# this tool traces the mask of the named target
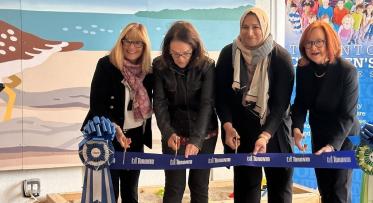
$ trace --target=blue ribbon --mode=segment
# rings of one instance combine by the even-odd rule
[[[187,159],[182,155],[158,154],[131,152],[126,152],[124,164],[123,163],[123,153],[119,152],[115,153],[115,162],[110,167],[110,169],[145,170],[174,169],[184,169],[188,168],[195,169],[203,169],[221,167],[225,167],[242,165],[260,167],[284,167],[291,168],[295,167],[316,168],[329,168],[348,169],[359,168],[358,164],[357,164],[354,151],[341,151],[337,152],[324,153],[320,155],[308,154],[276,153],[267,153],[254,155],[252,154],[200,154],[195,156],[191,156]]]

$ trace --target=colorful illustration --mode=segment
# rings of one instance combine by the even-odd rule
[[[21,79],[16,74],[21,72],[21,70],[17,68],[20,64],[23,72],[26,68],[31,68],[41,64],[49,58],[53,53],[76,50],[81,48],[83,44],[79,42],[67,42],[46,40],[26,32],[23,32],[17,28],[5,22],[0,20],[0,30],[1,34],[0,45],[0,55],[2,56],[0,59],[0,78],[8,78],[11,82],[4,82],[4,91],[8,96],[8,100],[4,117],[4,121],[11,119],[12,109],[16,99],[16,94],[13,89],[21,83]]]
[[[82,139],[80,130],[82,122],[88,110],[90,86],[97,60],[108,53],[118,36],[122,28],[130,22],[139,22],[146,26],[152,42],[153,57],[158,55],[165,32],[174,21],[181,19],[189,20],[197,27],[212,58],[217,58],[220,50],[237,36],[239,29],[238,25],[240,16],[243,11],[255,4],[255,0],[231,0],[215,1],[211,0],[201,1],[196,0],[188,1],[171,1],[161,0],[156,2],[145,0],[141,0],[135,3],[126,3],[115,1],[92,1],[88,3],[84,1],[67,0],[62,3],[56,0],[40,0],[37,5],[31,0],[24,0],[20,2],[5,0],[0,11],[0,78],[4,88],[0,93],[0,159],[0,170],[28,169],[52,167],[76,166],[81,165],[77,152],[78,144]],[[20,35],[16,41],[11,40]]]
[[[371,0],[357,0],[353,1],[349,0],[296,0],[286,0],[287,10],[287,20],[291,23],[294,34],[299,35],[301,31],[305,29],[309,24],[318,19],[325,20],[334,26],[335,31],[339,33],[344,44],[361,44],[365,42],[371,42],[373,33],[373,26],[371,26],[373,22],[372,18],[373,4]],[[351,31],[349,27],[351,22],[352,24]]]

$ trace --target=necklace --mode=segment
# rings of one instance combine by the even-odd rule
[[[315,71],[314,74],[317,78],[321,78],[325,76],[326,72],[325,72],[321,74],[317,74]]]

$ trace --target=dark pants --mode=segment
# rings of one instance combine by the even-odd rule
[[[122,203],[138,203],[138,185],[140,173],[140,170],[110,170],[116,203],[120,192]],[[142,132],[142,126],[137,128],[131,129],[125,133],[126,137],[131,138],[132,142],[129,149],[126,150],[129,152],[144,152],[144,148],[141,140]],[[123,149],[118,142],[114,138],[113,144],[115,149],[117,153],[122,153]]]
[[[261,199],[262,167],[236,166],[234,169],[234,203],[259,203]],[[292,182],[293,168],[274,168],[266,167],[264,169],[266,177],[267,182],[268,196],[268,202],[271,203],[292,203]],[[268,148],[266,152],[271,152]],[[275,138],[272,140],[275,141]]]
[[[260,203],[261,197],[262,167],[236,166],[234,169],[234,203]],[[267,182],[268,194],[268,203],[292,203],[292,183],[293,168],[268,168],[264,168]],[[240,120],[235,127],[240,136],[240,145],[238,149],[238,153],[252,153],[257,139],[262,130],[259,121],[259,119],[253,116],[249,116],[244,120]],[[290,127],[282,124],[281,123],[279,128],[275,135],[274,134],[267,145],[267,153],[277,153],[281,152],[286,153],[291,153],[292,151],[290,144],[283,144],[289,141],[284,141],[290,132]],[[282,142],[282,149],[280,148],[280,139]]]
[[[352,170],[344,169],[326,169],[316,168],[315,171],[316,176],[318,185],[318,189],[320,193],[322,202],[325,203],[351,203],[351,192]]]
[[[165,185],[163,201],[165,203],[181,203],[186,185],[186,169],[182,170],[165,170]],[[208,203],[208,191],[209,183],[210,169],[190,169],[189,174],[188,185],[190,190],[191,198],[191,203]],[[199,154],[204,153],[214,153],[217,137],[213,137],[204,141],[203,146]],[[167,154],[171,154],[176,153],[168,147],[166,143],[162,143],[163,153]],[[180,154],[184,154],[185,150],[185,145],[181,145],[181,146],[178,152]]]
[[[318,185],[318,189],[320,193],[322,202],[325,203],[351,203],[351,192],[352,174],[352,170],[348,169],[329,169],[315,168],[315,172],[317,180]],[[353,145],[347,137],[341,147],[341,150],[353,150]],[[324,145],[318,145],[313,148],[313,152],[314,152],[321,148]],[[359,129],[354,129],[357,130]]]

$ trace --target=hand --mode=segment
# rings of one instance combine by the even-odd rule
[[[114,124],[115,125],[116,133],[116,138],[117,140],[124,149],[130,148],[130,144],[132,143],[131,138],[127,138],[120,127],[118,125]]]
[[[271,137],[271,135],[267,132],[263,131],[258,137],[257,141],[255,142],[255,146],[253,152],[254,156],[255,155],[258,153],[266,153],[266,145],[268,144],[269,140]]]
[[[193,144],[187,144],[185,151],[185,158],[188,158],[189,155],[197,155],[199,151],[199,148]]]
[[[180,140],[179,135],[178,137],[176,133],[173,133],[170,137],[167,142],[168,146],[169,147],[173,150],[175,151],[179,149],[180,147]]]
[[[228,123],[225,123],[223,127],[224,127],[225,133],[225,144],[231,148],[231,149],[236,150],[240,145],[240,137],[235,129],[236,128],[233,128],[231,123],[227,122]]]
[[[302,140],[304,139],[304,135],[303,134],[300,130],[299,128],[294,128],[293,131],[294,140],[295,144],[301,152],[303,152],[307,150],[307,144],[304,144],[302,147]]]
[[[333,146],[328,144],[329,145],[327,145],[323,147],[314,154],[317,155],[322,155],[320,154],[330,152],[334,151],[334,147]]]
[[[365,143],[369,145],[373,145],[373,124],[368,123],[367,122],[361,130],[360,133],[361,138],[363,143]]]
[[[122,130],[118,130],[116,134],[116,136],[117,140],[124,149],[126,149],[130,148],[130,145],[132,142],[131,138],[127,138],[124,134]]]

